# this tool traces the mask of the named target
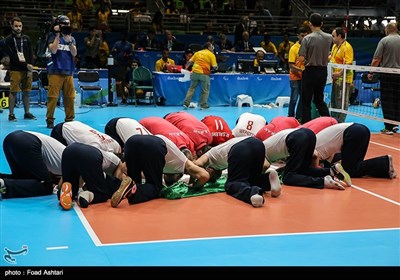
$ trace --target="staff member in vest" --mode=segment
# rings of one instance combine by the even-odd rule
[[[18,17],[14,17],[11,22],[12,33],[5,38],[4,54],[10,58],[9,70],[10,72],[10,83],[9,106],[9,121],[17,121],[14,111],[16,100],[16,96],[18,92],[22,91],[22,98],[25,112],[24,119],[36,120],[35,116],[29,112],[30,106],[30,92],[32,87],[33,53],[30,38],[26,35],[21,34],[23,25],[21,19]]]
[[[190,59],[186,65],[185,69],[188,70],[192,65],[191,83],[186,95],[185,99],[183,103],[184,109],[187,109],[198,85],[201,84],[200,108],[201,110],[209,108],[208,102],[208,98],[210,93],[210,78],[211,70],[216,71],[218,67],[215,54],[213,52],[213,46],[211,42],[207,42],[204,46],[204,49],[195,53]]]
[[[54,114],[60,92],[62,89],[63,95],[63,100],[65,111],[65,120],[66,122],[74,120],[75,116],[74,107],[75,90],[74,85],[73,75],[75,68],[74,58],[77,54],[77,50],[75,38],[71,36],[71,32],[70,21],[68,17],[64,15],[59,15],[55,21],[54,32],[49,37],[49,43],[48,48],[51,53],[51,60],[47,65],[49,88],[47,102],[47,109],[46,118],[47,128],[54,128]]]
[[[332,75],[332,79],[331,104],[331,108],[341,109],[348,111],[350,94],[353,90],[353,78],[354,74],[352,70],[347,70],[345,80],[346,78],[346,85],[344,95],[343,92],[343,85],[344,69],[338,68],[333,68]],[[352,65],[353,63],[354,52],[352,47],[349,42],[347,42],[344,30],[339,27],[332,31],[333,44],[330,57],[330,62],[337,64],[345,64]],[[337,118],[339,122],[345,122],[347,114],[343,113],[335,112],[331,112],[331,116]],[[342,100],[344,97],[344,107],[342,108]]]

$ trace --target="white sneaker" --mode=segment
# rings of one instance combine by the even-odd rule
[[[87,191],[82,191],[78,193],[78,197],[77,201],[79,206],[82,208],[87,208],[92,201],[93,201],[94,197],[94,196],[93,192]]]
[[[391,155],[388,155],[389,163],[389,178],[392,179],[396,178],[397,176],[397,174],[393,166],[393,160]]]
[[[324,188],[333,189],[341,190],[345,190],[345,187],[340,183],[338,179],[334,178],[336,179],[333,178],[329,175],[328,175],[324,177]]]
[[[252,206],[257,208],[262,206],[264,203],[264,199],[262,195],[256,194],[254,195],[252,195],[250,199],[251,199],[251,202]]]
[[[281,185],[277,171],[273,170],[270,170],[266,173],[269,173],[269,179],[271,187],[271,197],[279,197],[281,194]]]

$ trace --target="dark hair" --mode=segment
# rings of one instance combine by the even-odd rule
[[[344,32],[343,28],[339,27],[335,28],[334,30],[336,34],[336,36],[339,36],[340,34],[341,38],[345,38],[345,30]]]
[[[312,25],[316,27],[321,27],[322,25],[322,18],[321,14],[317,13],[313,13],[312,15],[311,13],[309,20]]]
[[[194,54],[193,50],[189,48],[190,49],[186,49],[185,52],[186,55],[191,53]]]
[[[308,33],[309,31],[309,29],[303,26],[299,28],[297,34],[304,33]]]
[[[19,22],[23,22],[22,21],[19,17],[13,17],[10,22],[11,25],[13,25],[15,21]]]

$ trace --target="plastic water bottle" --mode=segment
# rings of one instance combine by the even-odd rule
[[[236,73],[236,67],[235,62],[232,66],[232,73]]]

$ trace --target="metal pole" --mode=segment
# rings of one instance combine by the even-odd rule
[[[108,68],[108,103],[107,105],[108,107],[117,106],[117,104],[114,104],[113,101],[112,81],[111,76],[111,71],[114,64],[114,58],[110,55],[108,58],[107,64]]]

